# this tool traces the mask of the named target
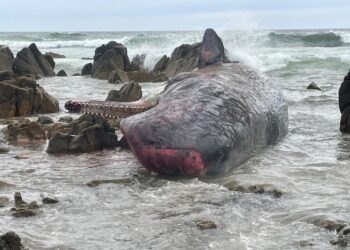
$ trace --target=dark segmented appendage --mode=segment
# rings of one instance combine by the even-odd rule
[[[68,101],[65,105],[65,107],[68,111],[98,115],[105,117],[116,118],[125,118],[145,111],[155,106],[145,101],[127,102],[119,102],[97,101],[92,101],[82,102],[72,101]]]

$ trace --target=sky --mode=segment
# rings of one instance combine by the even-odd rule
[[[9,0],[0,0],[1,11],[0,16],[0,32],[17,31],[131,31],[176,30],[202,30],[208,27],[219,29],[309,29],[332,28],[350,28],[350,0],[242,0],[122,0]]]

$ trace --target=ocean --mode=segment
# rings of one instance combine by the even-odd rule
[[[0,156],[0,179],[15,185],[1,190],[0,195],[12,198],[15,191],[20,191],[25,200],[39,200],[42,193],[57,197],[61,202],[53,206],[44,206],[38,216],[30,218],[15,219],[10,216],[7,208],[0,208],[0,234],[13,229],[20,235],[25,246],[31,249],[248,249],[256,250],[287,249],[339,249],[329,243],[336,238],[336,233],[311,224],[316,220],[342,221],[350,223],[350,204],[349,200],[350,180],[350,136],[339,133],[340,113],[338,107],[338,90],[344,77],[350,69],[350,30],[335,30],[287,30],[217,31],[223,40],[229,59],[240,61],[251,66],[262,73],[282,91],[289,104],[289,134],[279,144],[257,153],[250,159],[225,175],[202,179],[160,178],[149,174],[143,170],[130,152],[117,149],[87,154],[52,156],[45,153],[46,144],[23,147],[9,144],[10,152]],[[145,67],[151,70],[164,53],[170,56],[174,48],[184,43],[200,42],[204,31],[169,32],[86,32],[64,33],[0,33],[0,44],[9,46],[14,53],[34,42],[42,52],[53,52],[65,55],[64,59],[56,59],[55,71],[63,69],[70,75],[80,72],[83,65],[91,61],[94,54],[95,48],[112,40],[122,43],[127,47],[130,59],[137,54],[146,54]],[[88,77],[71,76],[65,77],[42,78],[37,82],[59,100],[61,109],[60,113],[51,115],[55,119],[67,115],[62,107],[67,100],[104,100],[111,89],[117,89],[121,86]],[[243,193],[229,190],[222,185],[228,181],[235,181],[248,185],[267,184],[283,191],[282,197],[276,198],[267,194]],[[108,184],[93,188],[86,186],[87,182],[96,179],[115,179],[132,178],[133,182],[124,185]],[[217,223],[217,229],[201,231],[196,228],[195,220],[208,219]],[[160,87],[161,83],[142,83],[144,94],[150,93]],[[323,90],[319,91],[305,89],[313,81]],[[0,143],[5,143],[0,132]]]

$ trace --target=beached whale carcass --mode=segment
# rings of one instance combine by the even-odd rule
[[[238,165],[248,158],[252,151],[275,143],[283,136],[287,134],[288,128],[288,109],[284,97],[272,84],[248,67],[239,63],[221,63],[225,60],[223,44],[221,40],[211,28],[205,32],[198,61],[199,69],[192,72],[179,74],[169,81],[164,91],[159,97],[159,101],[157,105],[140,113],[134,111],[147,103],[137,102],[134,107],[130,102],[127,107],[123,104],[123,115],[129,108],[133,115],[121,121],[121,130],[128,142],[134,154],[143,166],[151,171],[166,175],[172,175],[181,174],[187,176],[198,176],[213,175]],[[96,108],[94,113],[99,113],[100,108]],[[85,112],[89,110],[85,104]],[[114,110],[119,109],[115,105]]]

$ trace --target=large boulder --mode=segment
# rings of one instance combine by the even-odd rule
[[[129,78],[127,73],[124,71],[118,69],[114,69],[110,74],[108,79],[108,83],[124,83],[129,82]]]
[[[70,133],[64,133],[58,132],[50,139],[47,151],[49,153],[81,153],[94,151],[99,150],[106,148],[112,148],[118,146],[118,139],[115,134],[115,130],[109,126],[108,122],[102,118],[97,116],[85,114],[76,120],[74,120],[70,126]]]
[[[191,45],[185,44],[178,47],[173,51],[169,61],[166,68],[164,72],[170,77],[174,76],[179,73],[184,72],[189,72],[193,70],[198,67],[199,55],[201,47],[201,43],[196,43]]]
[[[27,116],[32,114],[45,113],[54,113],[59,111],[59,104],[57,100],[50,95],[41,87],[37,84],[34,78],[25,76],[11,76],[6,79],[0,79],[0,118],[5,118],[17,116]]]
[[[112,90],[110,91],[106,100],[106,101],[125,102],[130,102],[139,100],[142,96],[142,90],[139,84],[133,81],[126,84],[119,90]]]
[[[140,55],[138,54],[134,56],[131,62],[130,72],[131,71],[145,71],[144,64],[146,57],[145,53]]]
[[[0,46],[0,71],[7,71],[12,70],[13,63],[14,61],[14,56],[11,50],[7,47]]]
[[[8,232],[0,236],[0,249],[3,250],[23,250],[24,248],[21,242],[21,240],[19,236],[14,232]]]
[[[169,62],[170,58],[166,55],[164,55],[156,64],[153,70],[151,71],[156,74],[161,72],[165,71]]]
[[[344,133],[350,133],[350,70],[346,77],[345,75],[344,81],[343,81],[339,90],[339,108],[342,115],[341,116],[340,127],[340,131]]]
[[[130,62],[128,57],[127,50],[123,45],[118,43],[114,41],[110,41],[107,45],[103,45],[99,47],[95,50],[95,54],[92,68],[92,72],[91,74],[93,78],[97,78],[107,80],[110,74],[113,70],[118,69],[125,71],[130,71]]]
[[[45,142],[46,140],[46,135],[44,130],[41,124],[37,122],[32,122],[28,120],[24,120],[22,121],[8,125],[3,131],[7,140],[11,142],[25,143],[30,142],[38,141]]]
[[[33,74],[38,74],[44,76],[54,76],[55,74],[52,66],[45,56],[41,54],[36,45],[33,43],[27,48],[25,48],[18,52],[13,65],[13,71],[18,74],[20,75]]]
[[[92,69],[92,63],[88,63],[84,65],[82,69],[81,74],[83,76],[87,75],[91,75]]]

